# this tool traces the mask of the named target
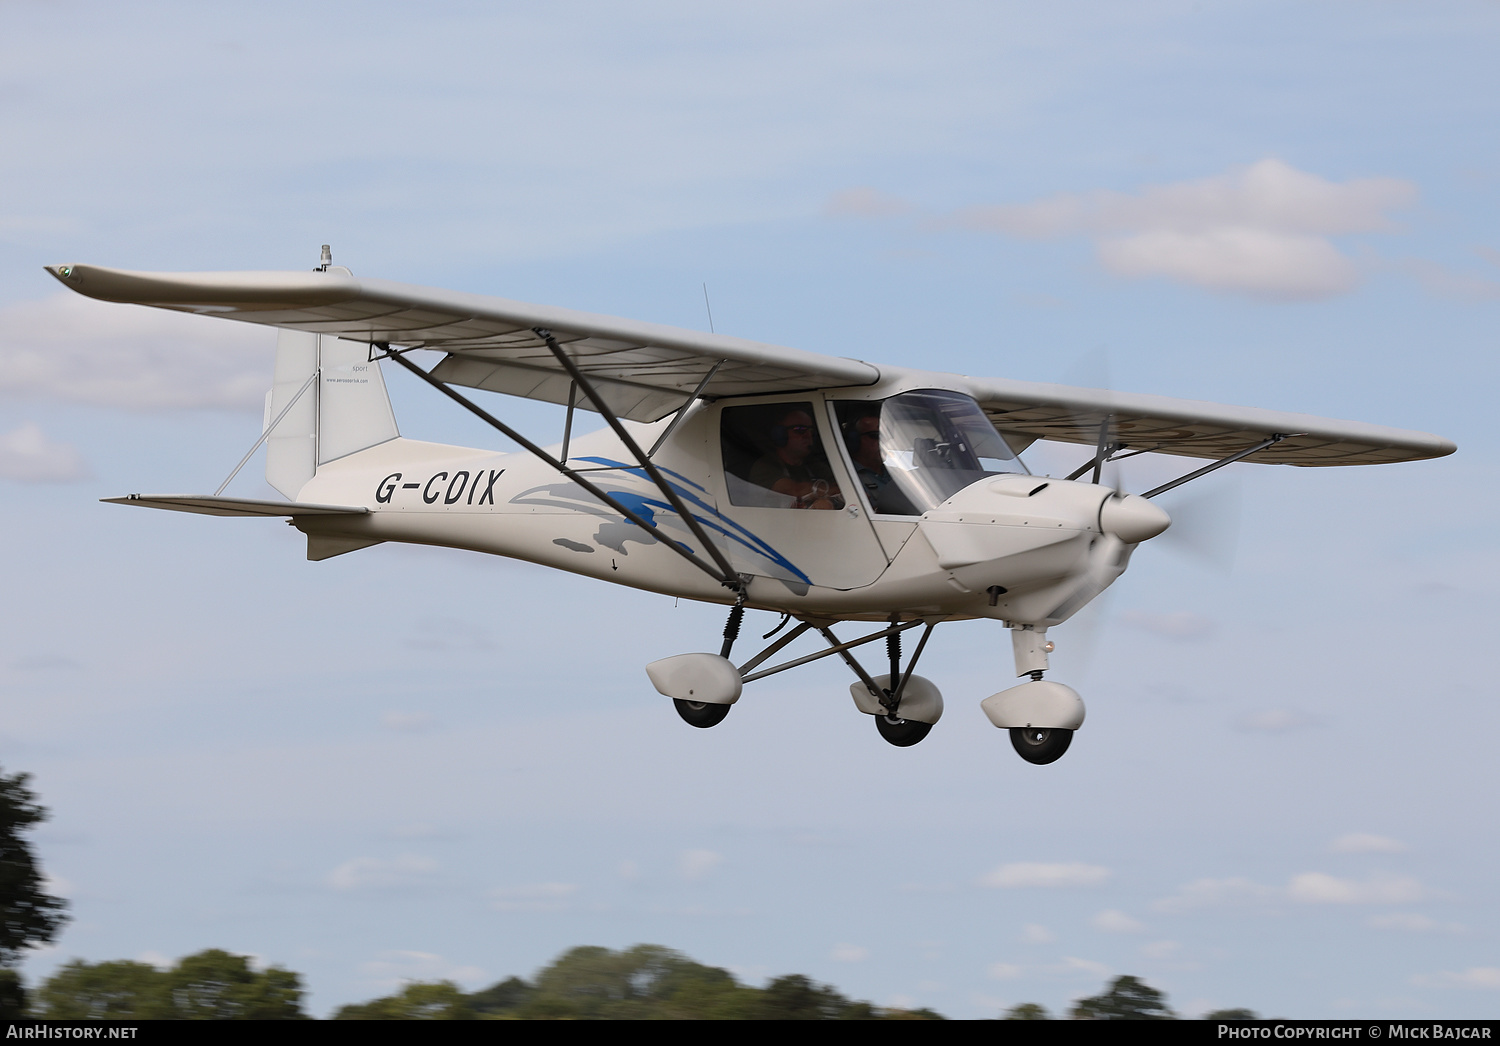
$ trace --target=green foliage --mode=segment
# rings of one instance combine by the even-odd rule
[[[0,1020],[16,1020],[24,1018],[26,1010],[26,992],[18,974],[14,969],[0,968]]]
[[[1047,1020],[1051,1019],[1047,1010],[1039,1004],[1033,1003],[1022,1003],[1013,1007],[1005,1013],[1003,1020]]]
[[[511,977],[488,988],[467,996],[469,1004],[478,1014],[496,1014],[520,1008],[535,995],[535,989],[521,978]]]
[[[639,945],[617,953],[601,947],[574,947],[537,974],[534,996],[516,1011],[517,1017],[568,1017],[588,1019],[734,1019],[749,1016],[753,1008],[753,990],[741,987],[727,971],[699,964],[676,952],[656,945]]]
[[[835,990],[798,974],[775,979],[763,990],[742,985],[726,970],[700,964],[673,950],[653,945],[639,945],[619,952],[600,947],[580,947],[569,950],[537,974],[534,984],[512,977],[471,995],[463,996],[453,984],[411,984],[395,995],[341,1008],[336,1019],[461,1019],[468,1017],[524,1019],[665,1020],[718,1020],[943,1019],[931,1010],[883,1010],[868,1003],[848,1000]]]
[[[803,975],[788,975],[772,980],[761,993],[755,1017],[766,1020],[834,1020],[844,1018],[851,1005],[849,1001],[830,986],[817,984]],[[867,1005],[859,1014],[848,1014],[849,1019],[870,1019],[873,1015]]]
[[[64,964],[36,991],[32,1006],[37,1016],[55,1019],[305,1020],[301,1007],[302,990],[299,975],[276,966],[257,974],[245,957],[214,948],[186,957],[168,971],[141,962],[117,961],[92,964],[78,960]]]
[[[251,969],[247,958],[217,949],[210,949],[182,959],[167,975],[174,1015],[178,1019],[224,1020],[230,1019],[267,1020],[303,1018],[300,1007],[302,993],[299,975],[275,966],[258,974]]]
[[[1210,1012],[1204,1015],[1202,1019],[1207,1020],[1225,1021],[1242,1020],[1256,1020],[1260,1019],[1254,1010],[1243,1008],[1229,1008]]]
[[[409,983],[398,994],[374,1000],[368,1003],[344,1006],[334,1014],[334,1019],[347,1020],[473,1020],[479,1015],[469,999],[454,982],[444,981],[436,983]]]
[[[65,902],[43,891],[42,876],[24,834],[47,818],[47,813],[27,786],[29,776],[25,774],[7,776],[0,772],[0,967],[14,967],[26,946],[53,941],[66,921]]]
[[[1175,1019],[1175,1015],[1166,1005],[1164,994],[1132,976],[1122,976],[1115,979],[1103,994],[1079,1000],[1071,1010],[1071,1018],[1079,1020],[1164,1020]]]
[[[173,1016],[165,972],[145,963],[123,960],[90,964],[78,959],[62,965],[35,993],[32,1002],[36,1015],[53,1019],[164,1019]]]

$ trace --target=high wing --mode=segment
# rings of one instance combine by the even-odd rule
[[[478,295],[356,278],[339,269],[306,272],[140,273],[83,265],[48,266],[48,270],[72,290],[102,300],[138,304],[447,353],[431,376],[444,382],[558,403],[568,402],[573,381],[532,328],[548,328],[613,412],[634,421],[654,421],[676,410],[699,385],[703,396],[720,397],[869,385],[882,379],[882,371],[869,363],[718,335]],[[972,394],[1001,431],[1018,447],[1038,438],[1096,446],[1101,435],[1132,450],[1221,459],[1275,436],[1287,437],[1248,460],[1308,466],[1371,464],[1444,456],[1457,449],[1451,441],[1424,433],[1261,409],[1004,379],[945,377]]]
[[[100,300],[147,305],[367,341],[448,352],[431,375],[448,383],[558,403],[568,402],[572,380],[532,328],[549,328],[614,413],[634,421],[654,421],[678,409],[712,370],[713,376],[701,393],[706,396],[729,396],[872,384],[881,374],[870,364],[730,337],[489,297],[352,277],[339,272],[140,273],[83,265],[47,267],[67,287]]]
[[[1107,440],[1134,451],[1219,459],[1233,455],[1276,434],[1286,438],[1246,459],[1255,463],[1324,466],[1388,463],[1444,456],[1457,450],[1453,442],[1434,435],[1351,421],[1151,395],[990,378],[968,378],[968,391],[1014,447],[1039,439],[1097,446],[1103,428]]]

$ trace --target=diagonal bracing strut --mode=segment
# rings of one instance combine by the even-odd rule
[[[466,409],[594,496],[667,547],[725,586],[738,590],[743,587],[744,581],[731,571],[722,572],[668,536],[594,484],[507,425],[408,360],[385,343],[373,343],[386,354],[378,358],[389,358]],[[717,553],[716,549],[709,543],[710,550]]]
[[[551,330],[539,326],[532,331],[544,341],[556,359],[567,371],[575,383],[614,431],[648,477],[668,501],[676,513],[714,560],[722,572],[721,583],[738,593],[744,588],[744,582],[667,480],[637,443],[583,373],[557,342]],[[700,392],[706,381],[699,384]]]
[[[1225,466],[1229,465],[1278,443],[1294,434],[1275,433],[1251,447],[1213,462],[1208,465],[1144,493],[1142,497],[1151,498]]]

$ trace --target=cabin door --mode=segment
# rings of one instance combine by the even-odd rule
[[[871,585],[889,564],[839,454],[832,452],[830,417],[821,396],[802,394],[750,402],[738,401],[717,407],[721,464],[717,502],[727,533],[724,542],[730,562],[743,573],[776,578],[791,586],[808,585],[844,590]]]

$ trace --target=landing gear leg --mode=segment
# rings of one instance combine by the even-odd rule
[[[891,631],[887,635],[887,650],[890,666],[889,675],[872,678],[846,650],[840,654],[862,682],[850,688],[857,707],[874,718],[879,736],[895,747],[911,747],[926,737],[942,712],[941,696],[931,683],[911,674],[936,622],[927,622],[923,634],[903,676],[900,666],[901,656],[899,616],[891,615]],[[910,719],[902,715],[903,701],[911,690],[916,692],[916,699],[905,701]],[[822,632],[832,645],[837,645],[836,637],[825,628]]]
[[[1030,676],[1030,681],[987,698],[980,705],[994,726],[1008,730],[1014,750],[1029,763],[1043,766],[1056,761],[1068,750],[1074,733],[1085,719],[1082,699],[1069,687],[1043,679],[1052,645],[1046,640],[1045,631],[1025,624],[1011,628],[1017,676]]]

